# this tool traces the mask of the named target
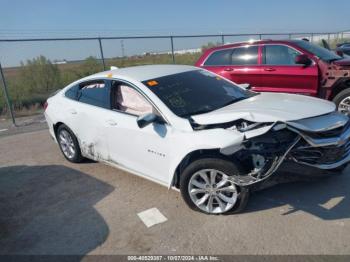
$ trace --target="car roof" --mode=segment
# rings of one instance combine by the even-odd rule
[[[163,64],[165,65],[149,65],[137,66],[115,69],[98,73],[93,75],[87,78],[103,77],[107,77],[106,76],[114,78],[131,78],[137,80],[141,82],[147,80],[153,79],[169,75],[185,72],[196,70],[199,70],[199,68],[193,66],[183,65],[169,65]]]
[[[207,51],[211,51],[220,50],[226,48],[236,47],[249,45],[266,44],[272,44],[270,43],[279,44],[297,44],[295,43],[302,41],[306,41],[304,40],[299,39],[275,40],[268,39],[264,40],[256,40],[241,42],[232,43],[218,46],[213,47],[206,50]]]

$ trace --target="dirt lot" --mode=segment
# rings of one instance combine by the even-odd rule
[[[161,186],[102,164],[90,162],[79,164],[70,164],[63,158],[57,146],[50,138],[47,130],[0,137],[0,254],[146,254],[317,254],[350,254],[350,169],[341,176],[310,182],[300,182],[279,185],[254,194],[245,213],[239,215],[209,216],[194,212],[187,208],[178,192],[168,190]],[[136,214],[152,207],[158,208],[167,218],[167,222],[147,228]]]

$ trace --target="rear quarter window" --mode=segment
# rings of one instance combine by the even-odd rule
[[[79,86],[77,85],[75,86],[74,86],[70,88],[65,92],[65,96],[68,98],[75,100],[77,100],[77,95],[79,88]]]

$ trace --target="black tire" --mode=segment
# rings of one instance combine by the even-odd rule
[[[185,168],[185,169],[180,176],[180,188],[181,194],[184,200],[189,207],[193,210],[208,214],[216,214],[214,213],[210,213],[203,210],[196,206],[196,205],[192,200],[189,193],[189,185],[191,177],[198,171],[205,169],[214,169],[224,173],[229,176],[240,173],[238,166],[234,163],[230,161],[218,158],[204,158],[195,161]],[[242,212],[247,205],[250,193],[249,189],[246,187],[242,187],[235,185],[238,192],[238,197],[236,202],[232,208],[222,213],[217,214],[230,214]]]
[[[348,88],[343,90],[335,96],[332,101],[336,104],[337,109],[338,109],[340,102],[347,97],[349,97],[350,99],[350,88]]]
[[[65,125],[63,124],[61,124],[58,128],[56,132],[56,138],[60,149],[64,157],[69,161],[73,163],[78,163],[82,162],[84,158],[81,154],[81,150],[77,139],[73,132]],[[64,152],[64,151],[60,142],[60,134],[63,132],[67,132],[71,136],[75,151],[72,157],[68,157]]]

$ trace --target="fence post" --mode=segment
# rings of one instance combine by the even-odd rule
[[[289,32],[288,37],[291,41],[292,37],[292,34],[290,33]]]
[[[262,34],[259,34],[259,40],[262,40]]]
[[[222,33],[221,38],[222,45],[226,44],[225,43],[224,35]]]
[[[175,64],[175,56],[174,49],[173,36],[170,36],[171,44],[171,51],[173,64]]]
[[[7,105],[9,109],[10,115],[11,116],[13,125],[16,126],[15,118],[14,113],[12,108],[12,104],[9,97],[6,81],[4,75],[1,64],[0,62],[0,72],[4,89],[5,98]]]
[[[311,33],[311,41],[313,44],[314,35],[315,34]]]
[[[105,62],[104,57],[102,43],[100,36],[98,39],[99,43],[100,53],[103,65],[103,69],[106,70]]]

